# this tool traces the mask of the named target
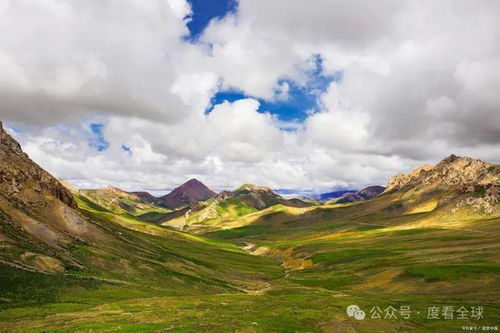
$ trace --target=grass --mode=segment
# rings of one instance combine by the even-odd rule
[[[204,235],[186,234],[146,222],[130,214],[113,212],[90,200],[79,199],[82,214],[109,235],[108,241],[102,244],[74,242],[69,249],[72,257],[85,266],[84,270],[69,269],[67,275],[34,273],[0,265],[0,331],[13,332],[162,332],[396,332],[457,332],[465,325],[495,325],[500,318],[499,217],[470,216],[456,224],[448,224],[451,218],[440,214],[440,210],[403,215],[401,199],[396,192],[368,202],[342,205],[325,205],[303,210],[277,205],[258,212],[232,204],[220,207],[221,213],[230,212],[227,218],[210,221],[210,228]],[[410,320],[357,320],[346,318],[345,307],[355,303],[367,312],[373,305],[382,307],[409,305],[416,311]],[[431,321],[425,318],[428,306],[484,306],[484,320]],[[251,255],[242,249],[241,241],[252,242],[262,255]],[[3,253],[23,253],[24,249],[9,248]],[[119,283],[101,279],[118,279]],[[151,216],[164,213],[150,212]]]
[[[466,265],[417,265],[407,268],[406,271],[411,275],[417,277],[421,277],[428,281],[458,281],[464,278],[473,278],[477,279],[489,274],[494,275],[500,274],[500,265],[484,264],[468,264]]]
[[[0,308],[10,306],[13,304],[38,304],[53,303],[60,300],[60,297],[66,290],[74,288],[83,288],[89,290],[96,290],[102,283],[95,280],[82,280],[64,277],[59,275],[43,274],[16,269],[5,265],[0,265],[0,297],[5,301],[0,304]]]
[[[395,255],[395,253],[390,251],[385,250],[371,249],[350,249],[346,250],[329,252],[316,253],[311,257],[312,261],[316,264],[328,265],[332,265],[344,263],[352,263],[356,261],[363,260],[369,260],[382,257],[387,258]]]

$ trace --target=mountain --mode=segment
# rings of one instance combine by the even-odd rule
[[[381,186],[369,186],[359,191],[355,192],[346,193],[336,200],[334,201],[337,203],[344,203],[361,201],[368,200],[372,199],[383,193],[385,189],[385,187]]]
[[[18,207],[29,210],[33,208],[33,203],[39,202],[44,195],[50,196],[72,208],[77,208],[77,205],[70,192],[58,180],[53,177],[34,162],[23,152],[19,144],[4,130],[0,121],[0,194]]]
[[[249,184],[245,184],[231,192],[227,191],[221,194],[220,198],[224,199],[233,198],[237,198],[246,204],[258,210],[261,210],[277,204],[282,204],[286,206],[297,207],[305,207],[311,205],[301,200],[293,198],[291,199],[285,199],[268,187]]]
[[[357,191],[355,190],[337,190],[339,191],[335,191],[324,193],[322,193],[318,195],[314,196],[314,199],[321,201],[327,201],[331,199],[338,198],[350,193],[354,193]]]
[[[139,199],[146,203],[153,203],[156,201],[156,197],[147,192],[129,192],[129,193],[137,196],[138,198]]]
[[[419,167],[407,174],[399,173],[390,179],[384,193],[407,192],[421,201],[434,199],[436,206],[454,206],[453,211],[461,207],[470,207],[476,212],[490,214],[495,211],[500,200],[500,165],[486,162],[469,157],[461,157],[452,154],[435,165],[426,165]]]
[[[289,207],[302,208],[312,206],[312,204],[295,198],[291,199],[286,199],[267,187],[250,184],[245,184],[232,191],[223,191],[211,199],[204,202],[199,202],[190,206],[189,209],[185,208],[177,214],[164,214],[152,217],[157,222],[163,222],[163,225],[172,226],[179,229],[186,229],[209,220],[215,225],[220,219],[240,218],[276,205],[281,205]]]
[[[128,192],[115,187],[110,186],[102,189],[88,189],[76,190],[76,192],[93,202],[109,210],[118,214],[127,214],[139,215],[146,212],[157,211],[166,212],[170,210],[155,205],[156,198],[147,192]]]
[[[211,198],[215,197],[217,194],[202,183],[196,179],[192,179],[178,187],[168,194],[164,196],[157,198],[155,202],[159,205],[166,208],[175,209],[190,205],[195,203],[199,201],[204,201]]]
[[[2,251],[0,256],[2,260],[33,269],[52,272],[59,272],[64,271],[66,267],[81,267],[80,263],[70,254],[69,247],[72,243],[91,239],[100,240],[104,238],[102,233],[93,225],[80,216],[76,210],[78,206],[70,191],[55,178],[30,159],[22,150],[19,144],[7,134],[0,122],[0,239],[7,240],[9,251]]]
[[[440,186],[457,187],[466,190],[467,187],[474,186],[488,186],[499,185],[500,167],[499,165],[486,162],[469,157],[462,157],[452,154],[435,165],[426,165],[419,167],[407,174],[399,173],[390,179],[385,192],[391,192],[397,190],[403,190],[411,187],[424,186],[432,186],[436,187]]]

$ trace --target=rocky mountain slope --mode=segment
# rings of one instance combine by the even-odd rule
[[[461,188],[465,188],[471,186],[481,186],[500,185],[500,166],[469,157],[461,157],[452,154],[444,159],[436,165],[426,165],[419,167],[407,174],[400,173],[391,178],[388,183],[385,192],[389,192],[422,185],[445,186],[456,186]]]
[[[80,267],[79,263],[71,256],[69,248],[73,242],[90,241],[99,241],[104,239],[105,235],[95,226],[87,221],[75,210],[78,206],[70,191],[55,178],[31,160],[22,150],[19,144],[11,137],[5,131],[0,124],[0,239],[4,239],[8,245],[1,255],[1,259],[38,269],[53,271],[62,271],[65,266]]]
[[[178,187],[168,194],[164,196],[157,198],[155,202],[159,205],[166,208],[175,209],[190,205],[195,203],[199,201],[204,201],[211,198],[215,197],[217,194],[202,183],[196,179],[192,179]]]
[[[306,207],[312,205],[299,199],[291,198],[293,199],[286,199],[269,188],[264,186],[259,186],[251,184],[245,184],[233,191],[226,191],[218,195],[219,199],[238,198],[250,206],[256,209],[261,210],[274,205],[279,204],[292,207]]]
[[[468,157],[460,157],[452,154],[435,165],[426,165],[419,167],[407,174],[400,173],[390,179],[384,193],[407,192],[420,200],[432,198],[438,198],[437,206],[452,205],[456,208],[465,207],[471,207],[475,211],[490,214],[497,210],[500,202],[500,165],[486,162]]]
[[[71,208],[76,208],[77,205],[70,192],[56,179],[30,159],[22,150],[19,144],[4,130],[0,121],[0,195],[8,199],[12,204],[29,210],[34,206],[38,206],[41,204],[36,202],[37,198],[47,195],[54,197]]]

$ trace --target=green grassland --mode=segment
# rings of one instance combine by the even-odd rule
[[[498,326],[500,321],[500,272],[499,233],[500,217],[477,215],[465,209],[451,216],[446,208],[434,208],[432,196],[421,199],[397,194],[387,194],[367,202],[319,205],[302,209],[276,205],[258,212],[231,201],[220,207],[222,218],[208,222],[210,228],[200,228],[197,235],[181,232],[144,221],[132,214],[110,210],[85,196],[78,197],[81,214],[117,239],[101,246],[81,243],[73,245],[72,254],[85,269],[68,269],[63,275],[27,271],[0,264],[0,332],[348,332],[462,332],[462,326]],[[429,320],[426,313],[430,306],[459,308],[484,307],[484,318]],[[374,305],[380,308],[410,306],[413,311],[410,319],[373,319],[368,312]],[[345,307],[354,303],[366,311],[368,317],[362,322],[346,316]]]

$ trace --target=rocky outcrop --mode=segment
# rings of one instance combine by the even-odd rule
[[[430,165],[422,166],[407,174],[399,174],[390,179],[385,192],[418,190],[422,192],[431,193],[431,191],[440,191],[445,194],[440,198],[438,206],[441,206],[453,203],[454,207],[452,213],[456,212],[458,208],[465,207],[469,207],[477,213],[490,214],[494,213],[498,208],[500,201],[500,165],[485,162],[475,158],[457,156],[452,154],[434,166]]]
[[[3,128],[0,121],[0,194],[9,200],[23,206],[28,206],[34,202],[28,202],[30,198],[29,192],[34,192],[40,194],[47,194],[56,198],[72,208],[77,208],[77,204],[69,190],[56,179],[30,159],[22,150],[18,142],[13,139]]]
[[[500,170],[500,166],[468,157],[460,157],[452,154],[434,166],[430,165],[425,165],[418,168],[407,174],[398,174],[389,180],[385,193],[403,189],[416,187],[421,185],[450,186],[454,186],[463,188],[481,185],[490,185],[499,184]]]
[[[484,195],[476,196],[470,196],[458,202],[455,206],[456,207],[451,210],[452,214],[456,212],[458,208],[465,207],[467,206],[472,208],[473,211],[477,213],[489,214],[493,214],[496,210],[500,202],[500,186],[491,186],[484,191]]]
[[[373,199],[383,193],[385,189],[385,187],[381,186],[369,186],[359,191],[352,193],[348,193],[344,195],[340,198],[336,200],[336,203],[344,203],[362,201]]]

